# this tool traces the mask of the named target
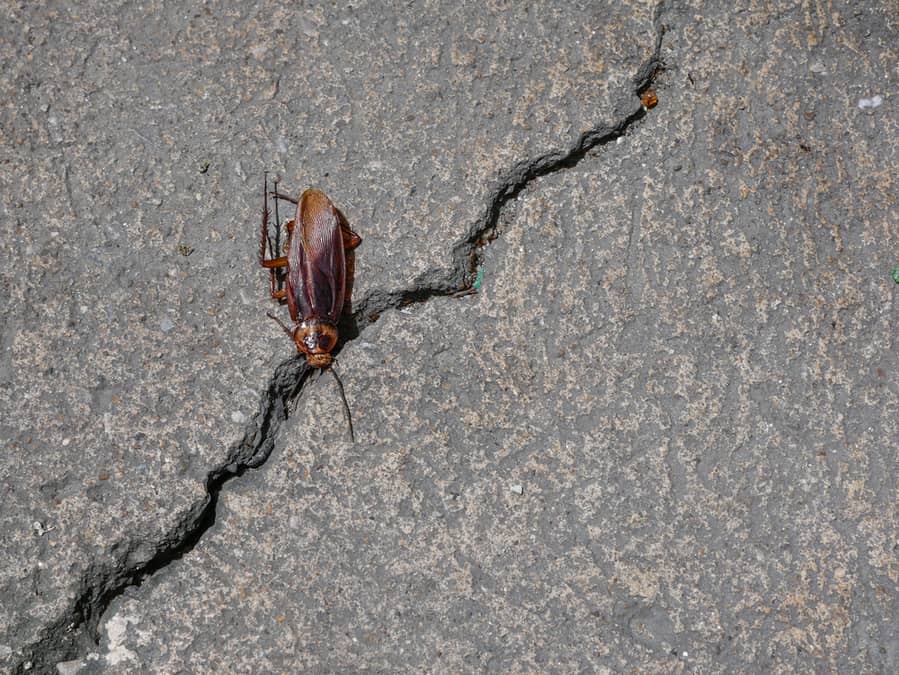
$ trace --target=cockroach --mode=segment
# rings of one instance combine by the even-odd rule
[[[332,365],[332,352],[338,341],[338,322],[349,299],[348,287],[352,285],[352,255],[348,272],[348,254],[363,241],[350,227],[344,215],[322,191],[308,188],[296,199],[278,192],[276,180],[274,191],[269,192],[266,172],[264,179],[264,201],[261,232],[260,265],[270,271],[270,294],[273,299],[286,301],[293,326],[286,325],[274,314],[268,313],[293,340],[299,353],[305,355],[308,366],[330,371],[337,382],[349,427],[351,439],[355,440],[350,412],[341,381]],[[278,200],[283,199],[296,205],[295,217],[286,223],[287,240],[284,247],[286,255],[276,256],[268,233],[269,215],[269,195],[274,198],[276,222]]]

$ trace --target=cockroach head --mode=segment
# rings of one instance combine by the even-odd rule
[[[306,359],[308,364],[313,367],[322,369],[328,367],[332,361],[332,357],[330,353],[314,354],[310,354],[306,353]]]
[[[303,321],[294,331],[293,338],[298,350],[305,355],[309,365],[318,368],[324,368],[331,364],[331,352],[337,344],[338,334],[337,328],[333,324],[317,319]]]

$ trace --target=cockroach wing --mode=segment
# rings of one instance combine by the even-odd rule
[[[306,190],[298,203],[294,229],[288,253],[287,299],[292,319],[296,322],[309,319],[318,318],[337,323],[344,304],[346,265],[339,218],[336,209],[328,197],[318,190]]]

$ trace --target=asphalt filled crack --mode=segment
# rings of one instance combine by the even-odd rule
[[[77,659],[97,650],[100,639],[100,621],[112,602],[130,588],[139,586],[148,578],[188,554],[215,523],[219,495],[227,482],[265,463],[271,453],[282,423],[288,419],[291,407],[300,396],[311,370],[302,357],[294,357],[278,365],[261,399],[259,411],[247,426],[243,438],[230,449],[227,461],[207,474],[205,499],[185,515],[178,527],[164,540],[157,543],[155,553],[148,561],[139,553],[147,547],[142,540],[129,541],[116,548],[113,561],[91,565],[82,576],[77,599],[65,615],[44,629],[41,636],[27,647],[12,673],[56,673],[56,663]],[[452,249],[452,268],[424,273],[409,288],[390,291],[373,291],[360,301],[348,325],[340,327],[344,343],[353,340],[385,311],[470,291],[485,247],[500,234],[505,207],[539,177],[576,166],[590,151],[620,138],[648,112],[642,106],[610,125],[602,125],[583,133],[569,149],[552,152],[517,163],[500,180],[482,216]],[[651,84],[662,67],[660,55],[664,29],[660,26],[661,4],[655,14],[656,41],[653,53],[642,65],[633,79],[635,96],[639,97]]]

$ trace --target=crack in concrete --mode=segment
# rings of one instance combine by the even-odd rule
[[[574,167],[592,150],[616,140],[625,134],[632,125],[646,115],[647,109],[640,107],[611,126],[599,126],[583,133],[569,150],[551,152],[536,158],[519,162],[501,178],[485,212],[465,237],[453,247],[453,266],[451,271],[439,270],[425,272],[414,281],[411,288],[392,291],[372,291],[358,303],[353,317],[358,328],[356,334],[351,334],[347,341],[355,338],[362,329],[375,322],[382,312],[426,301],[434,297],[457,295],[471,289],[481,258],[481,251],[501,233],[500,222],[506,205],[537,179],[548,174]],[[638,97],[650,87],[655,77],[662,68],[660,53],[664,29],[659,24],[664,2],[656,10],[657,39],[653,54],[640,68],[634,78],[634,93]]]
[[[206,477],[206,499],[189,511],[167,539],[160,542],[153,558],[138,563],[146,543],[133,539],[115,550],[116,562],[92,565],[82,576],[81,589],[71,611],[43,630],[42,636],[25,650],[25,657],[14,666],[12,673],[56,673],[56,663],[71,660],[95,651],[100,641],[99,625],[103,614],[113,601],[131,587],[140,586],[144,580],[190,552],[215,522],[218,498],[224,484],[251,469],[260,467],[271,453],[281,424],[288,418],[290,402],[298,397],[310,371],[303,359],[295,357],[280,364],[276,369],[262,398],[259,411],[254,420],[248,424],[243,438],[230,449],[226,464],[212,470]]]
[[[115,549],[116,562],[91,565],[82,576],[78,596],[70,611],[42,631],[42,635],[23,650],[23,657],[13,666],[12,673],[56,673],[56,663],[77,659],[97,650],[101,638],[99,628],[102,617],[113,601],[129,588],[140,586],[146,579],[189,553],[215,523],[219,494],[228,481],[264,464],[270,455],[282,423],[288,419],[291,406],[299,397],[311,371],[302,357],[294,356],[277,367],[261,400],[259,411],[247,426],[243,438],[231,448],[225,464],[210,471],[206,480],[206,499],[189,511],[168,538],[158,543],[156,552],[150,560],[141,561],[140,550],[146,550],[146,543],[139,540],[128,541]],[[611,126],[602,125],[583,133],[569,150],[550,152],[536,158],[519,162],[502,177],[482,216],[452,249],[453,266],[450,271],[442,270],[429,271],[419,276],[410,288],[392,291],[371,291],[358,304],[342,344],[354,339],[383,312],[470,290],[481,260],[482,250],[501,233],[501,220],[506,205],[537,179],[548,174],[574,167],[592,150],[621,138],[633,124],[643,118],[647,111],[641,106]],[[660,54],[665,29],[661,22],[665,1],[656,6],[653,19],[657,31],[654,52],[641,66],[633,79],[634,93],[638,98],[651,84],[663,67]]]

